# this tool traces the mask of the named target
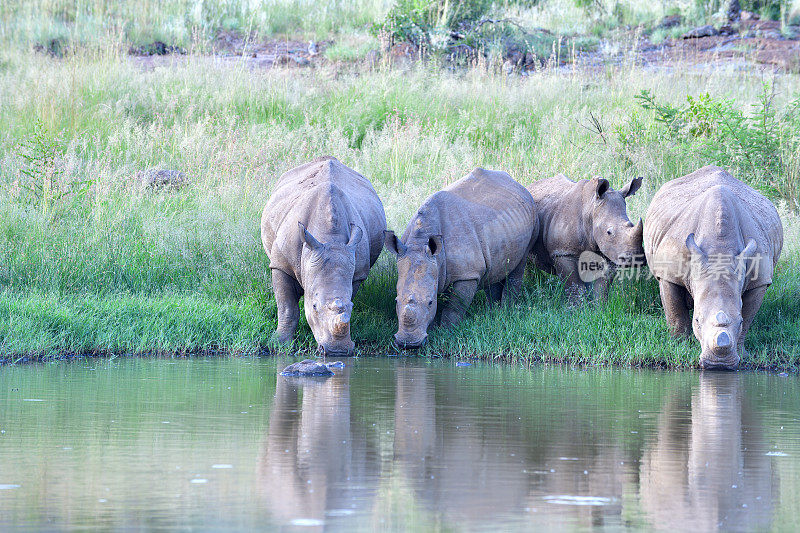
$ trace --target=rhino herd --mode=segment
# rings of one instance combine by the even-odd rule
[[[387,228],[383,205],[368,179],[332,157],[322,157],[282,174],[262,214],[261,237],[270,265],[279,323],[273,339],[281,345],[291,344],[300,320],[299,300],[303,296],[306,317],[322,355],[337,356],[353,354],[350,324],[354,296],[384,247],[396,256],[398,273],[396,307],[398,322],[395,344],[404,349],[424,346],[428,330],[437,315],[438,295],[445,295],[439,321],[444,328],[460,322],[478,290],[484,289],[490,302],[512,301],[521,289],[524,270],[529,263],[562,279],[570,303],[576,304],[589,293],[602,300],[607,297],[616,269],[647,263],[658,284],[666,318],[674,335],[694,335],[701,344],[700,365],[705,368],[736,368],[744,351],[743,340],[762,302],[782,247],[783,231],[777,210],[764,196],[718,167],[708,166],[664,184],[653,199],[644,220],[634,224],[627,216],[626,199],[638,191],[643,178],[636,178],[617,191],[602,177],[574,182],[561,175],[535,182],[526,189],[505,172],[477,169],[427,199],[416,212],[400,238]],[[601,276],[588,284],[581,271],[581,257],[590,251],[606,263]]]

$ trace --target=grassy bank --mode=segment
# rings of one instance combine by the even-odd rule
[[[3,55],[0,64],[0,311],[0,355],[49,357],[65,353],[106,352],[177,353],[222,350],[253,354],[266,348],[275,324],[275,308],[269,284],[268,261],[259,241],[259,215],[280,173],[322,154],[332,154],[370,178],[384,203],[390,228],[401,231],[423,198],[477,166],[504,169],[524,184],[560,172],[576,179],[602,174],[618,187],[637,174],[646,177],[643,188],[630,202],[631,219],[642,215],[661,183],[715,161],[768,194],[780,206],[787,240],[776,278],[747,342],[755,366],[787,368],[800,367],[800,222],[792,207],[797,189],[791,152],[797,137],[791,111],[800,92],[800,76],[791,74],[769,77],[770,108],[776,110],[774,137],[758,143],[758,129],[740,131],[757,139],[745,148],[775,155],[779,168],[744,156],[724,135],[726,124],[716,124],[713,104],[701,119],[712,128],[697,136],[687,96],[704,95],[752,118],[765,89],[760,72],[725,68],[660,70],[616,67],[601,71],[555,69],[524,77],[507,77],[482,69],[449,72],[423,67],[409,71],[378,69],[352,73],[334,68],[252,70],[242,63],[189,54],[167,66],[148,69],[123,55],[93,51],[58,59],[20,51]],[[670,339],[654,282],[643,280],[617,285],[609,303],[568,308],[553,277],[529,274],[520,306],[492,310],[478,297],[466,322],[455,331],[433,331],[424,353],[577,362],[692,366],[699,347]],[[355,301],[354,338],[363,353],[386,353],[394,328],[394,265],[384,254]],[[176,169],[186,173],[189,184],[176,191],[139,191],[134,184],[136,171],[153,167]],[[681,109],[686,121],[670,124],[635,97],[648,89],[660,105]],[[311,348],[313,339],[303,319],[298,340],[300,349]]]

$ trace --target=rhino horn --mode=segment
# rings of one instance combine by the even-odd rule
[[[323,247],[323,244],[318,241],[306,228],[302,222],[298,222],[299,227],[301,231],[301,236],[306,245],[312,250],[317,250]]]
[[[401,314],[401,319],[403,324],[408,327],[413,327],[416,322],[414,312],[410,305],[405,305]]]
[[[718,333],[714,339],[714,344],[715,348],[721,348],[723,349],[731,347],[731,339],[729,335],[726,331],[721,331],[723,332]]]
[[[715,315],[713,325],[717,327],[724,327],[730,325],[731,321],[730,317],[723,311],[721,310]]]
[[[643,222],[641,218],[640,218],[633,231],[633,235],[636,242],[641,242],[643,239]]]
[[[349,332],[350,318],[350,313],[346,312],[336,316],[333,320],[332,328],[331,329],[334,336],[341,337],[345,336]]]

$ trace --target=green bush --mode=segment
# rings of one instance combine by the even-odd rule
[[[493,2],[488,0],[399,0],[388,13],[383,21],[378,22],[373,26],[372,30],[375,35],[388,37],[390,43],[409,42],[419,46],[426,46],[431,44],[431,33],[438,31],[454,31],[466,28],[478,21],[488,13],[493,6]]]
[[[800,145],[800,97],[779,110],[774,102],[773,85],[765,83],[750,113],[745,113],[733,99],[717,99],[706,93],[697,97],[687,96],[686,103],[680,106],[659,102],[649,90],[644,90],[636,97],[641,108],[651,113],[658,127],[650,130],[635,112],[617,131],[620,142],[629,147],[660,138],[679,144],[683,148],[699,153],[703,159],[734,170],[752,185],[773,196],[781,196],[795,211],[800,210],[800,196],[796,180],[800,172],[800,159],[797,155]]]

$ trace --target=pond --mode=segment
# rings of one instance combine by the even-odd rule
[[[791,529],[800,521],[800,389],[797,378],[758,373],[712,373],[501,365],[409,358],[358,358],[329,379],[285,378],[277,374],[290,361],[271,358],[190,359],[184,360],[124,358],[113,360],[84,359],[68,362],[0,368],[0,530],[19,525],[37,529],[193,528],[200,530],[298,529],[529,530],[533,528],[715,530]]]

